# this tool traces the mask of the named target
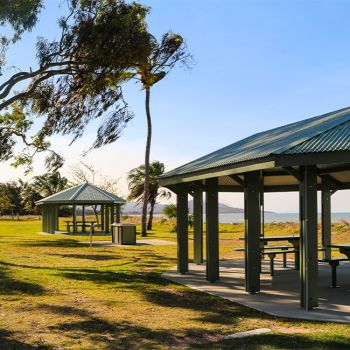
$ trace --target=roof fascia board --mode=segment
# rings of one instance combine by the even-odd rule
[[[264,192],[267,193],[288,192],[299,192],[299,185],[267,185],[269,186],[264,186]],[[219,185],[218,188],[218,192],[243,192],[243,188],[241,186],[229,185]],[[350,182],[345,182],[347,183],[342,183],[342,187],[337,190],[343,190],[350,189]],[[317,190],[320,191],[322,190],[322,186],[323,185],[319,184],[317,186]]]
[[[257,161],[257,160],[244,163],[235,164],[213,169],[209,169],[196,173],[173,176],[168,178],[159,178],[158,180],[160,185],[165,187],[168,185],[173,185],[178,184],[184,182],[188,182],[207,179],[208,178],[231,175],[234,174],[239,174],[251,171],[266,169],[275,167],[275,164],[273,160],[264,158],[263,160]]]
[[[109,201],[105,200],[93,201],[84,201],[68,200],[64,200],[62,201],[53,201],[37,202],[36,205],[48,205],[52,204],[67,205],[74,205],[72,204],[81,205],[90,205],[109,204],[118,204],[122,205],[125,203],[116,203],[116,202],[111,200]]]
[[[336,151],[332,152],[323,152],[303,154],[283,155],[275,155],[275,166],[278,167],[299,166],[308,165],[331,164],[334,163],[349,163],[350,155],[350,151]]]

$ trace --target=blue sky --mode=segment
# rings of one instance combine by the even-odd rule
[[[350,3],[346,1],[290,1],[178,0],[141,1],[152,8],[148,20],[151,31],[157,36],[169,30],[180,33],[184,37],[196,63],[191,72],[177,69],[153,88],[151,102],[154,130],[152,148],[152,159],[163,161],[169,170],[174,167],[257,132],[341,108],[350,105],[350,28],[348,18]],[[97,165],[103,173],[121,178],[121,193],[127,193],[125,177],[128,170],[142,163],[145,136],[144,94],[136,84],[129,84],[126,90],[126,97],[135,115],[134,119],[124,132],[123,137],[113,145],[88,155],[86,161]],[[33,32],[24,36],[22,41],[10,50],[7,63],[25,69],[36,66],[34,43],[38,35],[50,38],[58,36],[57,19],[62,10],[58,9],[59,0],[47,0],[40,22]],[[53,138],[53,144],[62,150],[68,161],[62,172],[69,174],[69,166],[81,159],[81,153],[89,144],[96,130],[96,122],[89,127],[83,138],[71,148],[67,149],[68,139]],[[297,211],[297,195],[271,195],[267,200],[267,209],[277,211]],[[334,210],[343,211],[349,210],[346,198],[350,195],[348,191],[335,195]],[[22,170],[14,170],[5,164],[0,175],[0,181],[22,176]],[[225,195],[220,198],[226,203],[238,206],[243,205],[241,196]],[[39,160],[35,169],[35,174],[44,171]]]

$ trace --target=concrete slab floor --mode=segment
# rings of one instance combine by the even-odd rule
[[[162,240],[156,239],[137,239],[136,244],[136,246],[150,245],[154,246],[171,245],[176,245],[176,242]],[[110,241],[94,241],[93,239],[93,246],[100,246],[107,247],[105,246],[112,247],[126,247],[129,245],[119,245],[114,243]],[[85,244],[90,244],[90,242],[84,241],[79,242]],[[131,245],[129,246],[133,246],[135,245]]]
[[[220,281],[212,283],[205,280],[205,263],[199,265],[189,264],[189,273],[182,275],[176,272],[176,267],[162,275],[164,278],[213,295],[218,296],[243,305],[275,316],[318,321],[350,323],[350,263],[342,263],[337,267],[337,272],[339,288],[330,288],[331,282],[331,267],[327,264],[319,263],[319,307],[308,312],[300,307],[299,297],[300,293],[299,271],[292,269],[294,261],[288,261],[288,268],[282,268],[282,261],[275,260],[275,276],[271,277],[269,273],[269,261],[264,260],[262,264],[261,285],[261,293],[249,294],[245,292],[244,267],[244,260],[222,260],[220,264]]]

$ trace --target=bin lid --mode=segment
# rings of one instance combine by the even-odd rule
[[[116,226],[120,227],[127,226],[134,226],[135,228],[136,224],[128,223],[113,223],[112,226]]]

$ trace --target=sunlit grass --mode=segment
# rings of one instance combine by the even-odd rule
[[[187,348],[278,349],[347,349],[350,342],[350,326],[343,325],[280,320],[240,306],[216,297],[201,293],[165,280],[160,275],[175,264],[176,245],[156,246],[90,247],[82,242],[88,241],[89,236],[47,235],[36,234],[41,230],[39,220],[24,221],[0,221],[0,349],[150,349]],[[221,258],[237,257],[231,248],[242,246],[243,224],[227,224],[220,227],[220,252]],[[271,327],[274,333],[238,341],[223,341],[224,335],[260,327]],[[171,231],[171,225],[156,222],[148,237],[173,241],[177,238]],[[296,229],[294,224],[272,224],[266,228],[267,234],[291,233]],[[192,257],[192,233],[190,233],[190,257]],[[109,240],[110,236],[100,236],[93,239]]]

